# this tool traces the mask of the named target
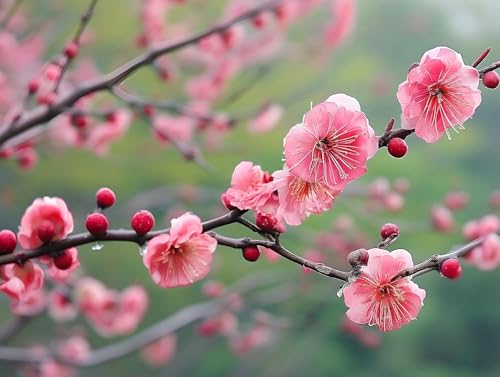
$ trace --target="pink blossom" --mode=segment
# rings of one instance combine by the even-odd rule
[[[262,107],[255,117],[251,121],[249,124],[249,131],[253,133],[264,133],[270,131],[279,121],[283,115],[283,108],[276,104],[267,104]]]
[[[47,299],[48,313],[53,320],[58,322],[67,321],[74,319],[77,315],[77,311],[75,307],[67,293],[55,289],[51,291],[48,295]]]
[[[63,238],[73,231],[73,217],[66,204],[62,199],[55,197],[44,197],[35,199],[33,203],[27,208],[21,220],[20,229],[18,235],[18,239],[21,246],[26,249],[33,249],[42,245],[43,243],[38,236],[38,230],[40,225],[46,223],[50,223],[55,229],[53,240],[58,240]]]
[[[84,337],[77,335],[73,335],[58,344],[57,351],[58,349],[58,354],[68,361],[78,362],[82,362],[87,358],[90,351],[90,347],[87,341]]]
[[[231,187],[224,193],[224,197],[228,204],[232,206],[243,210],[250,209],[266,213],[271,212],[267,209],[274,204],[273,192],[275,191],[275,187],[271,182],[270,175],[263,171],[260,166],[256,165],[249,161],[242,161],[236,166],[232,175],[231,183]]]
[[[330,209],[336,197],[340,192],[319,181],[315,182],[310,182],[292,174],[287,170],[281,170],[273,173],[273,183],[278,193],[279,206],[276,214],[278,218],[282,219],[289,225],[300,225],[305,218],[312,214],[317,214],[322,213]]]
[[[414,129],[417,136],[429,143],[435,143],[445,132],[450,139],[449,129],[463,128],[463,123],[473,115],[481,100],[481,93],[478,89],[479,79],[479,73],[475,68],[465,65],[460,54],[447,47],[436,47],[423,55],[419,65],[409,71],[407,76],[407,80],[399,85],[397,97],[402,109],[402,127],[408,129]]]
[[[158,340],[146,346],[142,349],[141,354],[142,358],[150,365],[155,366],[161,366],[166,364],[174,357],[176,349],[176,336],[173,334],[169,334],[162,337]]]
[[[100,281],[87,277],[79,280],[76,292],[76,298],[80,308],[97,332],[103,336],[124,335],[128,334],[134,331],[143,317],[147,309],[148,301],[146,291],[141,287],[137,285],[130,286],[121,293],[108,289]]]
[[[231,337],[229,342],[230,348],[234,353],[239,354],[244,354],[253,350],[257,348],[263,347],[271,342],[273,338],[273,334],[270,327],[267,325],[257,324],[248,330],[244,333]]]
[[[46,297],[43,289],[36,290],[31,290],[27,291],[22,295],[18,301],[13,301],[11,309],[13,313],[22,316],[30,316],[35,315],[39,313],[45,308],[46,302]]]
[[[273,250],[262,246],[257,246],[259,250],[266,258],[269,262],[274,263],[279,261],[281,257],[280,254],[279,254]]]
[[[362,267],[361,275],[352,283],[347,286],[343,291],[345,303],[349,309],[346,314],[351,321],[360,324],[376,325],[382,331],[388,331],[395,330],[415,319],[423,305],[423,301],[425,297],[425,290],[421,289],[408,278],[399,278],[393,281],[391,279],[404,269],[414,267],[410,253],[402,249],[391,252],[375,248],[368,250],[369,260],[367,266]]]
[[[377,139],[365,115],[361,111],[357,100],[344,94],[335,94],[328,98],[325,102],[315,106],[306,114],[302,123],[292,127],[285,139],[284,149],[286,164],[289,168],[291,174],[309,182],[319,182],[337,190],[343,190],[348,183],[358,178],[366,172],[366,161],[374,155],[378,148]]]
[[[176,143],[188,143],[192,140],[195,124],[193,118],[185,116],[178,116],[176,117],[163,114],[153,117],[153,123],[155,132],[159,141],[164,142],[172,141]]]
[[[2,292],[12,299],[14,303],[21,300],[31,292],[42,290],[44,279],[44,274],[42,269],[35,263],[29,260],[22,265],[14,264],[10,264],[0,267],[0,292]]]
[[[214,251],[217,246],[217,241],[209,235],[203,233],[202,225],[200,220],[197,216],[190,213],[186,213],[181,216],[172,220],[169,234],[163,234],[155,237],[148,242],[147,251],[144,255],[143,261],[155,283],[165,288],[189,285],[204,278],[209,273]]]
[[[492,270],[496,268],[500,265],[500,238],[497,234],[493,233],[485,237],[485,238],[481,245],[475,248],[466,255],[466,259],[469,263],[474,265],[482,270]]]
[[[438,206],[434,206],[431,211],[431,219],[434,229],[438,231],[445,232],[449,232],[453,231],[455,224],[453,215],[451,211],[446,207],[440,205]]]
[[[54,258],[50,256],[43,257],[39,258],[42,263],[47,263],[49,268],[47,272],[50,278],[55,281],[63,283],[68,281],[73,275],[73,272],[79,268],[80,264],[78,257],[78,252],[77,248],[73,247],[65,250],[65,253],[69,254],[72,260],[71,266],[64,270],[59,269],[54,263]]]
[[[114,113],[113,121],[109,120],[93,127],[88,136],[86,142],[86,146],[100,156],[104,156],[108,151],[110,144],[122,136],[126,132],[130,125],[132,115],[130,111],[126,109],[120,109]]]
[[[330,46],[335,47],[339,45],[343,41],[351,34],[354,27],[355,19],[355,4],[354,0],[333,0],[332,3],[331,8],[333,16],[333,23],[328,28],[325,35],[327,44]]]

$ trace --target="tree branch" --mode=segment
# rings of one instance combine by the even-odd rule
[[[39,106],[21,118],[15,126],[0,135],[0,147],[10,140],[36,126],[46,123],[69,108],[78,100],[87,95],[101,91],[110,90],[116,85],[122,82],[142,67],[152,63],[161,56],[175,51],[190,45],[197,43],[204,38],[210,35],[223,32],[235,24],[249,19],[264,11],[273,9],[280,4],[283,0],[273,0],[252,9],[233,19],[218,25],[208,30],[177,42],[167,42],[159,43],[149,50],[119,67],[112,72],[102,77],[89,82],[85,83],[71,92],[60,97],[52,106],[46,107]],[[0,129],[6,127],[3,124]]]

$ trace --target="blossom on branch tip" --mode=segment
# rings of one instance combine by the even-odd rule
[[[14,303],[21,301],[32,292],[42,290],[44,279],[44,272],[37,264],[29,260],[22,265],[14,264],[8,264],[0,267],[0,292],[2,292],[12,299]]]
[[[457,128],[463,128],[463,123],[473,115],[481,100],[481,93],[478,89],[479,81],[479,72],[474,68],[464,64],[461,55],[447,47],[437,47],[426,52],[421,59],[420,63],[408,72],[407,80],[399,85],[397,97],[402,109],[402,127],[406,129],[415,129],[416,136],[429,143],[435,143],[445,132],[450,139],[449,128],[458,132]]]
[[[31,205],[26,210],[21,220],[18,236],[19,244],[25,249],[33,249],[42,246],[44,242],[39,237],[39,227],[44,224],[50,223],[54,229],[54,235],[51,240],[59,240],[65,237],[73,231],[73,217],[66,204],[62,199],[55,197],[45,197],[35,199]]]
[[[181,216],[172,220],[169,234],[163,234],[155,237],[148,242],[147,251],[143,257],[143,261],[149,272],[154,282],[158,285],[165,288],[183,286],[189,285],[204,278],[209,273],[214,251],[217,245],[217,241],[213,237],[203,233],[202,225],[200,220],[197,216],[190,213],[186,213]]]
[[[423,305],[426,292],[411,281],[409,277],[393,279],[402,270],[413,267],[412,257],[408,251],[400,249],[391,252],[375,248],[368,250],[369,256],[368,265],[361,268],[361,273],[354,282],[345,287],[343,291],[345,303],[349,309],[346,314],[351,321],[360,324],[376,325],[382,331],[388,331],[395,330],[415,319]]]
[[[374,132],[365,115],[361,110],[359,102],[355,98],[342,94],[336,94],[331,96],[324,102],[313,107],[304,117],[303,123],[293,126],[285,137],[284,146],[285,160],[291,174],[309,182],[321,183],[330,187],[335,190],[343,190],[346,185],[366,173],[366,161],[376,153],[378,146],[378,142]]]

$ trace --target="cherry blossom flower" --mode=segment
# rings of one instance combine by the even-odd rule
[[[41,241],[38,233],[40,226],[51,226],[54,230],[54,235],[51,240],[60,240],[73,231],[73,217],[66,204],[62,199],[55,197],[45,197],[35,199],[31,205],[26,210],[21,220],[20,229],[18,235],[18,239],[21,246],[26,249],[34,249],[45,243]]]
[[[355,281],[347,286],[343,291],[345,303],[349,309],[346,314],[351,321],[360,324],[376,325],[382,331],[388,331],[395,330],[415,319],[423,305],[426,292],[408,278],[399,278],[393,281],[391,279],[404,269],[413,267],[411,255],[406,250],[400,249],[391,252],[375,248],[368,250],[369,260],[367,266],[362,267],[361,274]]]
[[[170,287],[186,286],[204,278],[209,273],[214,251],[217,245],[217,241],[209,235],[203,233],[202,225],[200,220],[197,216],[190,213],[186,213],[181,216],[172,220],[169,234],[163,234],[155,237],[148,242],[147,251],[144,255],[143,260],[144,264],[147,268],[153,280],[156,284],[165,288]]]
[[[408,129],[415,129],[415,135],[429,143],[435,143],[445,132],[450,139],[449,129],[463,128],[463,123],[473,115],[481,100],[481,93],[478,89],[479,81],[479,73],[475,68],[465,65],[460,54],[447,47],[436,47],[423,55],[419,65],[409,71],[407,76],[407,80],[399,85],[397,97],[402,109],[402,127]]]
[[[223,194],[225,202],[232,206],[243,210],[250,209],[267,213],[273,212],[271,208],[275,203],[275,199],[273,195],[275,188],[271,181],[270,175],[263,171],[260,166],[256,165],[249,161],[242,161],[235,167],[231,181],[231,187]]]
[[[48,293],[47,302],[48,313],[53,320],[59,322],[68,321],[74,319],[77,315],[77,311],[75,306],[71,300],[67,293],[55,289]]]
[[[342,94],[334,94],[324,102],[314,107],[306,114],[302,123],[292,127],[285,138],[284,149],[286,164],[289,168],[291,174],[309,182],[322,183],[336,190],[343,190],[346,185],[366,173],[366,161],[374,155],[378,148],[377,139],[365,115],[361,111],[358,101],[352,97]]]

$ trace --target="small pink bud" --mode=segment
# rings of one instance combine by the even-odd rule
[[[260,256],[260,252],[258,248],[255,246],[247,246],[242,249],[242,254],[245,260],[252,262],[256,261],[258,260]]]
[[[101,187],[96,193],[96,197],[97,207],[103,209],[113,206],[116,200],[116,196],[114,192],[109,188],[105,187]]]
[[[15,233],[10,230],[5,229],[0,231],[0,254],[7,254],[11,253],[15,250],[17,243],[16,237]]]
[[[86,220],[86,227],[88,231],[92,234],[96,236],[100,236],[104,235],[107,231],[109,224],[107,217],[104,214],[96,212],[89,215]]]
[[[54,237],[56,233],[56,230],[54,225],[51,221],[45,220],[40,224],[38,225],[37,230],[37,234],[39,239],[44,243],[51,241]]]
[[[65,250],[60,254],[56,256],[53,258],[54,264],[58,269],[62,270],[66,270],[70,268],[73,262],[73,259],[71,254]]]
[[[408,147],[406,143],[403,139],[395,137],[390,140],[387,145],[388,151],[390,155],[397,158],[401,158],[405,156],[408,150]]]
[[[500,77],[496,71],[490,71],[485,73],[482,80],[483,80],[483,84],[488,88],[493,89],[497,88],[500,82]]]
[[[137,212],[132,216],[131,221],[131,226],[134,231],[139,235],[143,235],[148,233],[154,227],[155,221],[154,217],[152,213],[146,210],[142,210]]]
[[[441,263],[440,270],[441,274],[446,277],[450,279],[457,279],[461,276],[462,272],[462,268],[460,263],[457,258],[453,258],[445,260],[442,264]]]
[[[380,232],[382,239],[386,239],[390,237],[399,235],[400,231],[399,227],[395,224],[391,223],[386,223],[381,227]]]

